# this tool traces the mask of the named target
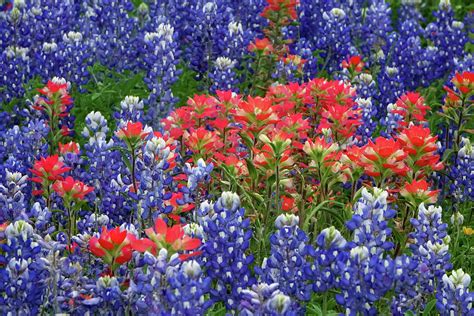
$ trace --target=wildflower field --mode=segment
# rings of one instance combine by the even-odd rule
[[[0,0],[0,315],[408,315],[474,315],[471,279],[474,269],[474,1],[457,0]]]

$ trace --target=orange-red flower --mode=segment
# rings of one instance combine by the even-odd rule
[[[143,130],[143,126],[141,122],[135,122],[135,123],[128,121],[125,127],[121,128],[116,132],[116,136],[121,139],[130,140],[137,140],[144,139],[149,133]]]
[[[248,97],[247,101],[241,101],[238,106],[238,107],[234,112],[234,118],[236,122],[241,123],[247,126],[250,131],[260,131],[267,126],[274,123],[278,121],[278,117],[276,113],[272,110],[272,100],[268,98],[256,97]]]
[[[92,254],[103,259],[105,263],[109,264],[113,272],[119,265],[120,265],[131,260],[133,250],[131,246],[131,241],[137,238],[126,230],[123,230],[119,227],[114,228],[109,230],[104,226],[99,237],[92,237],[89,241],[89,248]]]
[[[426,121],[426,116],[427,112],[430,108],[425,102],[424,98],[417,92],[407,92],[398,99],[396,103],[396,109],[391,112],[401,115],[403,119],[400,123],[401,126],[407,126],[411,123],[420,123]]]
[[[85,196],[95,189],[86,185],[83,182],[75,180],[70,176],[63,180],[57,180],[52,186],[53,190],[62,197],[68,197],[73,199],[82,200],[86,197]]]
[[[201,246],[201,240],[197,238],[193,238],[184,234],[185,233],[183,228],[179,223],[169,228],[163,219],[157,218],[154,226],[144,230],[148,238],[136,239],[132,240],[132,245],[133,249],[142,252],[148,251],[155,255],[163,248],[167,249],[171,254],[174,253],[184,251],[192,251]],[[180,255],[180,259],[184,260],[192,256],[201,254],[200,250],[194,252]]]
[[[267,38],[260,39],[256,38],[255,41],[250,44],[249,43],[248,50],[251,52],[256,52],[261,53],[265,55],[267,55],[273,52],[275,50],[274,49],[269,39]]]
[[[361,56],[353,56],[349,57],[341,63],[341,66],[344,68],[354,72],[361,72],[365,64],[362,60]]]
[[[30,169],[31,173],[36,177],[30,178],[31,181],[38,183],[42,185],[42,189],[33,191],[33,195],[41,195],[46,187],[47,187],[55,181],[63,179],[62,174],[69,171],[72,168],[68,167],[65,167],[64,162],[60,161],[58,155],[52,155],[54,156],[44,157],[34,163],[33,169]]]
[[[414,169],[429,168],[429,171],[436,170],[440,170],[443,168],[443,164],[439,160],[440,156],[436,154],[437,146],[436,144],[437,136],[432,136],[429,128],[425,128],[421,126],[411,126],[404,129],[398,137],[399,142],[402,144],[404,151],[408,153],[410,166]]]
[[[363,147],[359,164],[364,167],[365,174],[378,178],[386,178],[393,174],[404,175],[410,170],[403,160],[407,157],[407,153],[403,150],[400,142],[396,140],[379,137],[374,142],[370,140],[368,144]]]
[[[261,14],[262,17],[264,17],[274,24],[277,20],[281,20],[281,25],[287,25],[292,20],[296,20],[297,18],[296,6],[299,4],[299,0],[267,0],[267,5]]]
[[[70,153],[78,154],[80,150],[79,148],[79,144],[72,141],[70,142],[65,144],[59,143],[59,152],[63,155]]]
[[[422,180],[418,181],[414,180],[411,182],[406,182],[403,187],[400,191],[400,195],[404,197],[412,203],[415,207],[422,203],[434,203],[437,201],[437,197],[440,190],[435,190],[431,191],[429,188],[429,184],[426,180]]]
[[[455,86],[462,94],[466,95],[473,91],[474,89],[474,72],[470,72],[466,71],[467,72],[460,73],[456,73],[454,79],[453,77],[452,82]]]

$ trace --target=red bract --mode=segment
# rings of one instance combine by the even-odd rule
[[[64,155],[68,153],[70,153],[79,154],[80,150],[79,148],[79,144],[76,143],[72,141],[70,142],[65,144],[59,143],[59,152]]]
[[[57,180],[63,180],[62,174],[69,171],[72,168],[68,167],[65,167],[63,162],[59,160],[58,154],[44,158],[44,156],[34,163],[33,169],[29,169],[35,177],[31,178],[31,180],[42,185],[42,190],[38,190],[33,192],[34,195],[41,195],[46,187],[49,187],[50,184]]]
[[[290,212],[295,211],[295,199],[291,197],[283,196],[281,197],[282,201],[281,210],[285,212]]]
[[[274,50],[274,49],[269,39],[267,38],[260,39],[256,38],[255,41],[250,44],[249,43],[248,50],[251,52],[255,52],[266,55],[271,54]]]
[[[272,108],[272,100],[268,98],[256,97],[248,97],[247,101],[241,101],[238,106],[238,107],[234,112],[234,117],[235,121],[241,123],[247,127],[250,131],[255,132],[259,132],[269,125],[274,123],[278,121],[278,116],[274,112]]]
[[[196,119],[201,120],[205,118],[215,118],[217,115],[217,101],[214,97],[210,97],[205,95],[194,95],[194,97],[188,100],[187,105],[192,109],[193,113],[193,117]]]
[[[474,73],[472,72],[465,72],[461,73],[456,73],[454,79],[453,77],[452,82],[455,86],[463,95],[467,95],[473,91],[474,91]]]
[[[360,113],[360,109],[354,110],[352,106],[340,105],[336,104],[332,104],[327,106],[325,110],[323,110],[322,115],[322,119],[317,131],[321,132],[325,129],[331,129],[333,139],[338,142],[343,143],[355,134],[357,127],[362,124]]]
[[[163,248],[168,250],[171,254],[182,251],[192,251],[201,246],[201,240],[197,238],[192,238],[186,235],[182,226],[178,224],[171,227],[168,227],[166,223],[162,218],[156,219],[154,227],[146,229],[145,232],[148,238],[136,239],[132,240],[132,248],[140,252],[148,251],[155,255]],[[183,261],[191,256],[193,256],[201,254],[200,250],[186,254],[181,254],[180,257]]]
[[[434,191],[429,190],[429,185],[427,181],[423,180],[418,181],[414,180],[411,182],[406,182],[403,187],[400,191],[400,195],[404,197],[412,203],[416,207],[422,203],[434,203],[437,201],[437,197],[440,190],[432,190]]]
[[[143,139],[150,133],[143,131],[143,126],[141,122],[135,122],[135,123],[128,121],[130,122],[127,122],[126,126],[120,129],[116,132],[116,136],[121,139],[124,140],[132,141],[132,140],[136,141],[137,140]]]
[[[419,93],[413,92],[408,92],[399,98],[396,103],[396,109],[391,112],[401,115],[403,119],[400,123],[401,126],[408,126],[409,123],[420,123],[426,121],[426,114],[430,107],[425,104],[425,100]]]
[[[437,146],[436,144],[437,136],[432,136],[429,128],[425,128],[421,126],[411,126],[404,129],[398,137],[399,142],[403,145],[403,150],[407,152],[409,156],[409,162],[410,166],[415,172],[425,167],[429,171],[436,170],[440,170],[443,168],[443,164],[439,160],[440,156],[436,154]]]
[[[209,131],[202,127],[201,127],[196,130],[192,130],[189,132],[186,131],[183,136],[184,136],[185,143],[188,148],[193,151],[193,153],[201,156],[202,157],[213,154],[213,151],[223,147],[224,144],[221,142],[216,132]]]
[[[271,23],[276,23],[279,19],[281,25],[285,25],[289,24],[292,20],[296,20],[297,18],[296,6],[299,4],[299,0],[267,0],[267,4],[260,16],[267,18]]]
[[[65,179],[56,181],[52,186],[53,190],[62,197],[66,197],[79,200],[84,200],[85,196],[95,189],[86,185],[83,182],[75,180],[70,176]]]
[[[49,108],[45,105],[52,105],[59,101],[60,105],[62,105],[60,112],[54,113],[61,116],[68,115],[64,113],[67,108],[65,106],[72,104],[72,99],[68,92],[68,83],[59,83],[51,81],[48,81],[46,86],[37,90],[42,95],[35,104],[34,108],[38,110],[46,110]]]
[[[363,147],[359,163],[364,167],[364,170],[367,175],[383,180],[394,174],[401,175],[405,175],[409,170],[409,169],[403,160],[408,156],[403,150],[400,142],[382,137],[378,137],[373,143],[370,139],[368,144]]]
[[[362,60],[361,56],[351,56],[353,57],[348,57],[348,59],[344,60],[341,64],[342,67],[349,70],[353,72],[361,72],[365,64]]]
[[[131,260],[132,254],[131,240],[136,240],[135,236],[126,230],[122,230],[118,227],[109,230],[104,226],[99,237],[92,237],[89,241],[89,248],[92,254],[103,259],[111,268],[113,272],[118,266]]]

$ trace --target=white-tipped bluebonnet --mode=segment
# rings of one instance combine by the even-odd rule
[[[0,313],[12,313],[23,315],[38,314],[43,301],[45,286],[44,281],[46,277],[47,271],[42,268],[39,262],[41,255],[41,247],[38,242],[38,236],[36,235],[32,226],[23,220],[20,220],[8,225],[5,231],[6,242],[0,244],[0,265],[6,268],[0,269]]]
[[[226,57],[218,57],[214,63],[213,72],[209,73],[209,77],[212,81],[212,84],[209,90],[214,93],[218,90],[224,91],[231,90],[237,93],[238,89],[236,86],[238,82],[236,78],[236,74],[234,70],[236,62],[235,60],[232,60]]]
[[[255,269],[261,278],[262,282],[269,284],[278,283],[282,292],[291,297],[296,301],[309,301],[311,294],[311,285],[309,281],[310,275],[307,274],[310,265],[307,259],[308,252],[307,247],[308,238],[303,230],[298,227],[299,221],[298,215],[290,214],[283,214],[278,216],[275,222],[275,227],[277,228],[277,232],[270,236],[271,252],[269,257],[264,259],[262,265],[261,269]],[[305,310],[301,306],[300,310]]]
[[[255,278],[251,275],[249,267],[253,260],[253,256],[247,253],[252,235],[250,227],[250,220],[245,217],[245,212],[244,208],[240,207],[240,198],[234,193],[228,192],[224,192],[211,209],[209,203],[201,205],[200,212],[202,217],[202,224],[207,242],[203,245],[203,252],[204,264],[208,275],[212,278],[215,283],[215,287],[211,291],[211,299],[214,301],[222,301],[226,304],[227,308],[233,309],[237,308],[242,297],[242,290],[249,287],[255,283]]]
[[[458,202],[470,201],[474,200],[474,149],[469,139],[467,138],[462,138],[459,151],[458,151],[456,160],[450,169],[450,175],[453,180],[450,186],[450,190]]]
[[[316,239],[316,249],[309,248],[310,255],[314,260],[311,269],[313,285],[313,290],[316,292],[325,292],[335,287],[338,275],[337,259],[340,253],[346,251],[347,242],[338,230],[334,226],[323,229]]]
[[[179,73],[177,68],[179,53],[177,39],[177,35],[171,25],[166,23],[162,23],[152,32],[147,32],[143,35],[142,44],[144,66],[146,70],[146,76],[144,80],[150,90],[150,94],[147,101],[148,105],[147,121],[151,123],[153,127],[158,127],[158,118],[172,110],[177,100],[172,94],[171,87],[177,80]]]
[[[469,291],[469,286],[471,281],[471,277],[461,269],[451,271],[451,275],[445,274],[443,276],[436,296],[437,300],[436,306],[441,316],[454,315],[472,315],[474,312],[473,306],[474,298],[474,293]]]
[[[197,165],[192,167],[189,163],[185,164],[184,172],[188,175],[188,181],[187,186],[190,191],[195,191],[200,183],[204,183],[210,181],[210,173],[213,169],[213,164],[211,163],[207,164],[202,158],[197,161]]]
[[[126,96],[120,103],[120,112],[114,114],[116,119],[127,122],[128,121],[136,122],[144,120],[143,119],[144,102],[138,97],[134,96]]]
[[[17,172],[11,172],[6,169],[5,183],[0,185],[0,207],[2,211],[0,215],[0,223],[5,222],[11,222],[19,219],[28,220],[28,214],[26,213],[27,207],[27,202],[24,194],[22,191],[27,187],[27,176]]]
[[[447,224],[442,222],[442,211],[441,207],[430,206],[427,208],[423,203],[419,206],[417,218],[411,219],[411,223],[415,230],[409,236],[415,241],[410,246],[413,253],[413,257],[417,260],[420,273],[420,286],[423,292],[429,293],[433,293],[436,287],[437,282],[452,266],[450,262],[449,245],[450,238],[447,234]]]
[[[268,283],[258,283],[260,284],[255,284],[250,288],[242,291],[242,300],[240,303],[239,310],[241,314],[245,316],[282,315],[288,316],[293,315],[297,315],[297,311],[294,309],[295,304],[290,297],[286,295],[278,289],[279,285],[278,283],[266,284]]]
[[[364,187],[361,197],[354,207],[354,214],[351,220],[346,225],[353,233],[353,240],[348,243],[349,252],[339,254],[337,261],[337,268],[340,275],[337,282],[337,286],[342,292],[336,295],[336,301],[344,307],[347,315],[354,315],[358,313],[373,314],[378,313],[375,303],[391,289],[393,280],[393,260],[385,251],[392,249],[393,243],[387,241],[391,234],[387,221],[395,215],[394,211],[390,209],[387,203],[388,193],[375,187],[371,193]]]

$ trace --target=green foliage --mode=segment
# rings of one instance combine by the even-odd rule
[[[179,65],[178,69],[182,70],[182,73],[175,84],[172,86],[172,91],[175,97],[179,98],[179,102],[176,106],[181,106],[185,105],[189,97],[193,96],[193,95],[201,92],[200,86],[200,82],[196,78],[197,73],[184,65]]]
[[[88,69],[93,79],[84,87],[85,92],[78,91],[77,87],[73,87],[74,106],[72,113],[76,118],[76,133],[80,133],[85,125],[84,121],[87,114],[92,111],[100,111],[107,119],[111,118],[114,111],[116,111],[121,101],[128,95],[137,96],[141,98],[147,98],[149,93],[147,88],[143,81],[143,73],[134,74],[129,72],[120,74],[99,64],[96,64]],[[112,131],[115,126],[110,126]],[[112,123],[113,119],[108,121]]]

